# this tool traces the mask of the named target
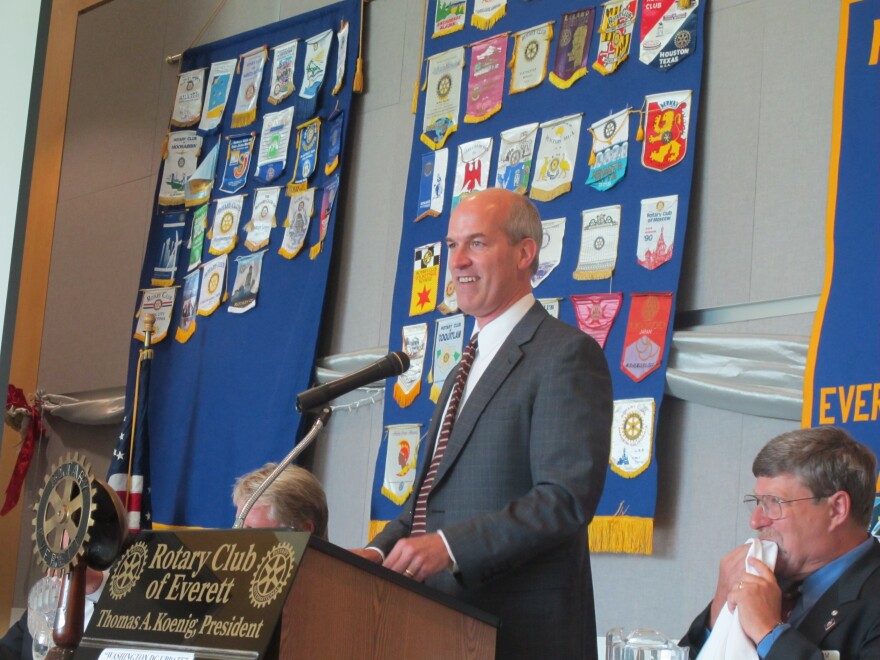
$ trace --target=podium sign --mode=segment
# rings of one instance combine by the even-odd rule
[[[141,532],[114,565],[75,657],[84,659],[120,657],[159,658],[256,658],[265,654],[274,633],[310,535],[306,533],[281,530],[200,530],[168,532]]]

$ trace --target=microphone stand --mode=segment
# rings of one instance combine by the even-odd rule
[[[233,529],[239,529],[243,526],[245,519],[256,502],[284,469],[301,453],[309,446],[325,426],[332,412],[332,408],[326,404],[320,411],[316,420],[307,434],[266,478],[247,500],[233,525]]]

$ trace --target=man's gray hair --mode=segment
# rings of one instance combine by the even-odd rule
[[[871,524],[876,486],[876,458],[868,448],[855,440],[844,430],[833,427],[817,427],[795,430],[775,437],[764,446],[754,460],[752,470],[755,477],[774,477],[786,474],[793,475],[818,498],[828,496],[839,491],[847,491],[851,500],[851,513],[854,520],[867,527]]]
[[[329,514],[325,493],[320,482],[309,471],[294,465],[289,465],[264,492],[257,502],[269,504],[271,516],[281,524],[305,532],[308,522],[314,526],[314,534],[326,540]],[[262,467],[242,476],[236,481],[233,492],[233,501],[238,506],[243,505],[266,478],[276,467],[276,463],[268,463]]]
[[[537,272],[540,259],[540,250],[543,240],[543,229],[539,212],[533,203],[523,195],[510,192],[510,214],[504,227],[505,232],[511,245],[515,245],[525,238],[530,238],[536,242],[537,250],[531,268],[532,275]]]

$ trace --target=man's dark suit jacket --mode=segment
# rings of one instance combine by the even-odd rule
[[[875,542],[872,548],[849,568],[820,598],[796,628],[788,629],[777,639],[765,660],[823,660],[822,651],[839,651],[840,660],[880,660],[880,544]],[[693,622],[686,636],[680,642],[680,646],[691,646],[690,657],[695,658],[703,644],[709,617],[709,607]]]
[[[591,337],[552,317],[536,302],[507,338],[466,400],[456,421],[428,501],[427,532],[443,531],[460,570],[455,576],[447,570],[427,580],[427,584],[502,618],[498,647],[498,658],[596,658],[596,630],[587,531],[603,488],[609,456],[613,402],[609,371],[602,351]],[[397,540],[410,534],[413,494],[399,517],[369,544],[389,553]],[[455,371],[448,378],[427,432],[427,456],[431,456],[442,414],[454,380]],[[429,460],[424,460],[412,493],[417,493]]]

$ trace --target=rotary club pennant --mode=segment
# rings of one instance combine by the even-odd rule
[[[570,191],[577,154],[580,128],[582,115],[579,113],[541,124],[542,132],[537,158],[537,169],[531,185],[530,198],[541,201],[550,201]]]
[[[643,3],[640,42],[640,61],[661,71],[667,71],[695,51],[697,43],[697,10],[699,6],[699,0],[653,0]]]
[[[596,280],[610,278],[616,265],[620,227],[621,205],[614,205],[582,211],[582,226],[581,245],[577,267],[573,274],[574,280]]]
[[[270,183],[282,174],[286,166],[287,155],[290,136],[293,123],[294,108],[289,108],[273,113],[266,113],[263,117],[262,131],[260,140],[255,178],[263,183]]]
[[[426,96],[421,139],[423,143],[435,150],[443,147],[449,136],[457,130],[460,105],[462,74],[464,63],[464,48],[460,47],[435,55],[428,59],[428,73],[426,83]]]
[[[297,156],[293,176],[287,187],[288,194],[306,189],[308,185],[308,180],[315,171],[317,165],[321,120],[319,116],[297,127]]]
[[[266,46],[262,46],[239,56],[239,67],[241,74],[238,92],[231,122],[232,128],[239,128],[252,124],[256,118],[258,95],[262,79],[264,64],[268,58]]]
[[[214,182],[214,174],[216,167],[216,163],[219,151],[219,141],[212,149],[188,180],[185,187],[185,203],[186,209],[208,203],[210,200]]]
[[[549,46],[553,36],[553,21],[513,34],[514,42],[513,56],[509,65],[512,71],[508,93],[513,94],[522,92],[537,86],[542,83],[546,75],[549,56]]]
[[[237,232],[244,199],[244,195],[237,195],[217,200],[212,227],[208,234],[210,239],[209,252],[214,255],[226,254],[234,249],[238,239]]]
[[[632,294],[621,365],[621,370],[636,382],[640,382],[651,373],[660,367],[663,358],[667,331],[672,305],[672,292]]]
[[[539,252],[539,264],[536,273],[532,275],[531,281],[532,289],[537,288],[556,267],[560,263],[564,239],[566,218],[555,219],[542,221],[543,237]]]
[[[338,47],[337,52],[336,80],[331,93],[336,96],[341,90],[344,82],[349,28],[349,23],[345,21],[341,21],[341,27],[337,34],[337,43]]]
[[[176,206],[185,203],[185,184],[197,168],[197,161],[201,148],[202,138],[193,130],[172,132],[168,136],[165,151],[162,177],[160,183],[158,202],[159,206]]]
[[[495,186],[501,188],[523,194],[527,192],[531,174],[534,152],[534,146],[539,126],[538,122],[502,131],[500,135],[500,143]]]
[[[397,505],[402,505],[409,497],[414,484],[420,441],[420,424],[399,424],[386,426],[387,442],[383,484],[381,490],[382,494]]]
[[[212,63],[209,73],[207,89],[205,95],[205,103],[200,123],[198,127],[199,131],[210,134],[217,130],[221,122],[228,98],[237,63],[236,59]]]
[[[651,463],[655,413],[655,401],[651,398],[614,400],[611,447],[609,462],[611,470],[622,477],[628,479],[636,477],[645,471]]]
[[[502,107],[503,88],[507,50],[508,33],[504,33],[471,45],[471,64],[468,81],[466,113],[464,119],[465,123],[480,123],[498,112]]]
[[[304,243],[308,230],[314,207],[314,196],[315,188],[296,192],[292,195],[284,225],[286,229],[279,254],[288,259],[294,258],[300,251]]]
[[[180,343],[186,343],[194,333],[196,329],[196,310],[197,310],[200,276],[201,270],[196,270],[184,277],[181,311],[178,326],[175,333],[175,339]]]
[[[559,317],[559,307],[561,298],[538,298],[537,300],[552,317],[558,319]]]
[[[678,195],[666,196],[641,200],[641,210],[637,254],[638,264],[650,270],[654,270],[670,260],[673,255],[677,213]]]
[[[299,39],[295,39],[272,48],[273,60],[270,81],[270,92],[267,100],[273,105],[277,105],[290,96],[295,89],[294,78],[295,63]]]
[[[603,4],[603,14],[599,29],[600,41],[596,60],[593,64],[593,69],[605,76],[615,72],[622,62],[628,58],[630,50],[632,35],[638,9],[638,0],[610,0]]]
[[[623,293],[608,293],[606,294],[579,294],[571,297],[579,329],[594,339],[604,349],[608,335],[621,306]]]
[[[267,246],[270,240],[271,229],[277,226],[276,217],[276,212],[280,191],[280,187],[254,189],[254,197],[252,217],[244,228],[248,232],[244,242],[246,247],[253,252]]]
[[[393,395],[396,402],[403,408],[412,404],[420,392],[423,368],[427,343],[428,327],[427,323],[407,325],[402,328],[403,340],[403,349],[410,359],[410,366],[407,371],[399,376],[394,386]]]
[[[423,155],[420,182],[418,208],[418,215],[414,221],[418,221],[428,216],[438,217],[442,211],[445,198],[446,175],[448,164],[448,148],[443,148]]]
[[[328,118],[325,129],[326,139],[328,144],[327,155],[327,162],[324,168],[325,176],[334,172],[338,166],[340,157],[343,131],[343,123],[344,113],[339,110],[334,110]]]
[[[437,310],[441,313],[446,315],[459,311],[457,300],[457,292],[455,282],[450,269],[449,259],[447,259],[445,271],[444,290],[444,300],[438,305]]]
[[[138,321],[134,335],[135,339],[143,342],[145,338],[145,327],[146,317],[151,314],[154,318],[153,333],[151,336],[152,343],[155,344],[163,340],[167,335],[173,310],[176,293],[176,287],[142,289],[142,297],[138,315]]]
[[[691,90],[684,90],[646,96],[645,100],[646,106],[645,133],[643,144],[642,164],[647,168],[658,171],[662,171],[680,163],[687,154],[688,132],[691,104]]]
[[[601,192],[609,189],[618,183],[625,175],[628,158],[629,108],[594,122],[589,130],[593,140],[590,161],[590,172],[586,184]]]
[[[196,209],[193,215],[190,237],[188,243],[189,248],[188,273],[197,268],[201,263],[204,239],[207,227],[207,204]]]
[[[197,311],[198,316],[210,316],[226,299],[226,269],[229,255],[223,254],[202,265],[203,272],[201,282]]]
[[[205,69],[201,68],[180,74],[178,78],[178,83],[174,106],[171,118],[171,126],[186,127],[196,125],[201,120]]]
[[[488,184],[493,139],[489,137],[476,140],[459,145],[451,208],[454,209],[463,197],[474,192],[485,190]]]
[[[315,245],[311,246],[309,256],[312,260],[316,259],[323,249],[323,245],[327,232],[340,182],[338,173],[328,179],[324,186],[322,198],[320,215],[319,240]]]
[[[236,257],[236,261],[238,265],[227,312],[239,314],[246,312],[255,307],[261,279],[262,261],[265,251],[261,251],[254,254]]]
[[[443,36],[463,29],[465,25],[466,11],[466,0],[438,0],[436,5],[432,38]]]
[[[318,94],[323,83],[325,75],[327,62],[334,33],[331,28],[305,40],[305,47],[306,51],[301,88],[296,103],[296,123],[300,123],[313,117],[317,106]]]
[[[557,47],[554,66],[549,76],[550,82],[555,86],[562,89],[568,89],[579,79],[587,74],[587,65],[595,14],[595,7],[590,7],[563,14]]]
[[[160,238],[161,242],[161,247],[151,280],[152,286],[163,287],[169,287],[174,284],[177,268],[180,248],[183,243],[183,237],[185,230],[185,212],[166,214],[161,216],[162,222]]]
[[[255,134],[251,133],[243,135],[225,137],[227,145],[227,150],[220,190],[230,194],[238,192],[246,184],[248,172],[251,161],[251,157]]]
[[[429,397],[432,402],[437,403],[448,375],[461,359],[462,353],[465,319],[463,313],[450,317],[435,320],[435,336],[433,352],[433,363],[432,372],[429,378],[432,385]]]
[[[416,248],[414,254],[414,268],[409,315],[413,316],[429,312],[435,309],[437,297],[437,289],[439,277],[440,251],[441,244],[439,241],[425,245]]]
[[[507,0],[475,0],[473,12],[471,19],[471,24],[479,29],[486,30],[490,29],[502,18],[506,15]]]

